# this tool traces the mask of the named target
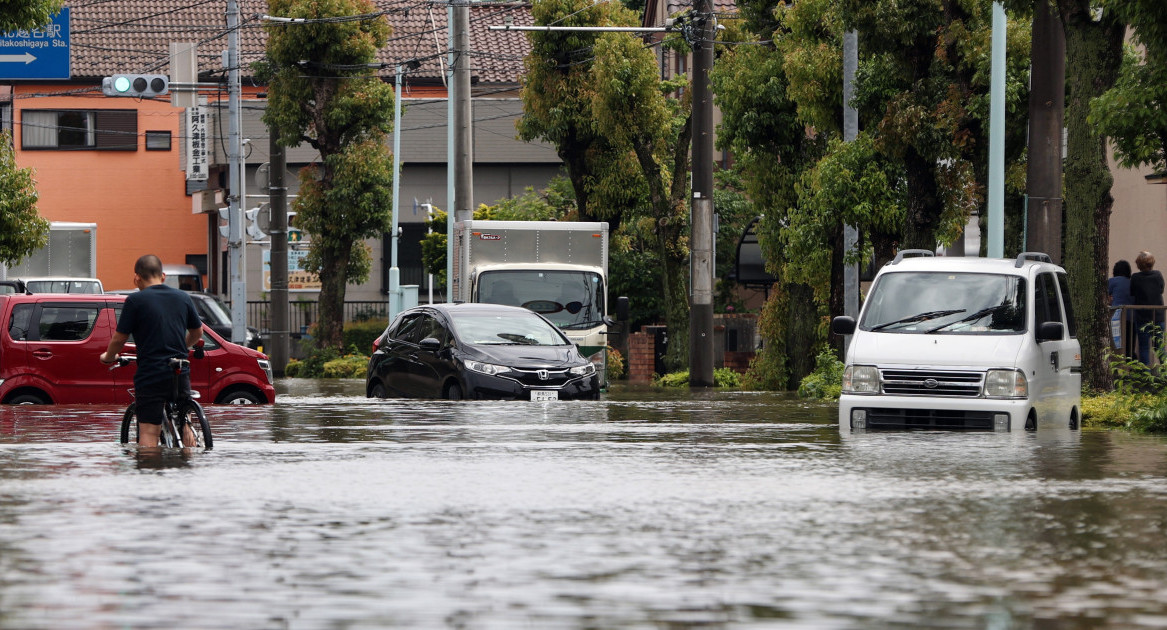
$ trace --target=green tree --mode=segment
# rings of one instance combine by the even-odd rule
[[[1142,49],[1128,49],[1114,86],[1092,101],[1089,119],[1101,133],[1112,139],[1120,165],[1131,168],[1147,165],[1156,173],[1167,173],[1167,4],[1159,0],[1107,0],[1104,11],[1112,11],[1133,28],[1133,39]]]
[[[1113,179],[1108,166],[1106,139],[1088,121],[1091,100],[1101,95],[1114,85],[1120,70],[1125,25],[1113,11],[1105,11],[1099,18],[1089,0],[1055,0],[1066,35],[1066,78],[1067,96],[1065,118],[1067,141],[1064,171],[1065,207],[1064,265],[1071,279],[1071,297],[1078,324],[1078,338],[1082,346],[1083,384],[1089,388],[1108,389],[1111,382],[1110,370],[1104,355],[1105,339],[1109,339],[1106,287],[1110,216],[1113,204],[1111,193]]]
[[[523,90],[524,116],[517,126],[523,139],[541,138],[556,145],[574,187],[581,220],[593,217],[613,224],[612,252],[622,255],[621,247],[649,247],[659,269],[660,304],[671,335],[666,363],[674,370],[687,365],[688,339],[687,265],[688,255],[688,156],[689,134],[687,92],[677,92],[687,81],[665,82],[660,79],[655,57],[639,40],[626,33],[532,32],[532,51],[524,62],[527,69]],[[639,23],[636,14],[614,4],[591,4],[584,0],[551,0],[534,4],[533,14],[537,23],[576,26],[631,26]]]
[[[50,21],[51,17],[59,12],[62,5],[61,0],[8,0],[0,11],[0,30],[7,31],[17,29],[29,29],[44,25]]]
[[[12,265],[47,244],[50,226],[49,222],[39,216],[36,206],[38,194],[31,169],[17,168],[10,135],[0,133],[0,264]],[[34,28],[48,23],[53,15],[60,10],[61,2],[54,0],[13,0],[0,9],[0,30],[5,31],[23,28]]]
[[[48,243],[50,223],[38,215],[36,206],[38,194],[31,169],[19,169],[16,164],[10,136],[5,132],[0,134],[0,264],[12,265]]]
[[[320,161],[300,171],[301,187],[293,208],[297,213],[297,227],[311,234],[311,246],[303,265],[320,274],[321,284],[317,345],[322,348],[342,346],[343,306],[347,284],[365,281],[371,268],[370,253],[362,240],[379,236],[391,227],[393,163],[385,140],[392,126],[393,89],[368,70],[378,49],[385,45],[390,31],[387,21],[370,0],[269,0],[270,10],[277,15],[308,20],[302,24],[269,23],[265,74],[269,77],[269,98],[263,121],[276,130],[280,144],[290,147],[306,142],[320,153]]]

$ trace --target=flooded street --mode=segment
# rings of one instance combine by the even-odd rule
[[[774,628],[1165,628],[1167,620],[1167,439],[1097,431],[1025,434],[881,433],[839,435],[834,406],[761,393],[617,392],[598,402],[532,403],[365,400],[359,382],[284,381],[274,407],[209,407],[216,448],[206,453],[145,456],[115,443],[122,409],[109,406],[0,408],[0,628]]]

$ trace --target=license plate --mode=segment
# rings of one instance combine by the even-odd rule
[[[558,401],[558,391],[554,390],[531,390],[531,401],[535,402]]]

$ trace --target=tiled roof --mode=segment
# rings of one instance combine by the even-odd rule
[[[227,46],[226,0],[113,0],[70,3],[71,68],[74,79],[96,78],[127,72],[169,72],[169,43],[198,41],[200,74],[222,71],[222,52]],[[374,0],[375,5],[386,14],[393,31],[377,59],[387,66],[379,72],[389,79],[395,74],[395,66],[412,59],[422,60],[420,67],[409,74],[415,81],[440,82],[448,51],[447,3],[428,0]],[[530,3],[474,3],[470,8],[472,63],[472,81],[481,84],[517,84],[522,70],[522,59],[530,48],[525,32],[489,31],[488,25],[501,25],[508,15],[516,25],[531,25]],[[252,63],[263,57],[267,37],[260,16],[268,11],[266,0],[238,0],[241,9],[240,54],[246,77]]]

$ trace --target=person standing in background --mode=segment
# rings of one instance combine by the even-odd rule
[[[1163,306],[1164,279],[1161,273],[1153,269],[1156,259],[1149,251],[1141,251],[1135,261],[1139,271],[1130,276],[1130,291],[1133,304],[1145,306]],[[1152,340],[1156,349],[1162,345],[1164,324],[1164,310],[1140,309],[1135,311],[1139,358],[1144,364],[1150,366],[1153,360]]]
[[[1110,307],[1118,307],[1133,304],[1130,289],[1131,267],[1129,262],[1125,260],[1119,260],[1113,265],[1112,277],[1108,279],[1107,291]],[[1134,357],[1134,312],[1118,308],[1113,314],[1112,321],[1119,326],[1115,333],[1116,345],[1120,345],[1125,356]]]

